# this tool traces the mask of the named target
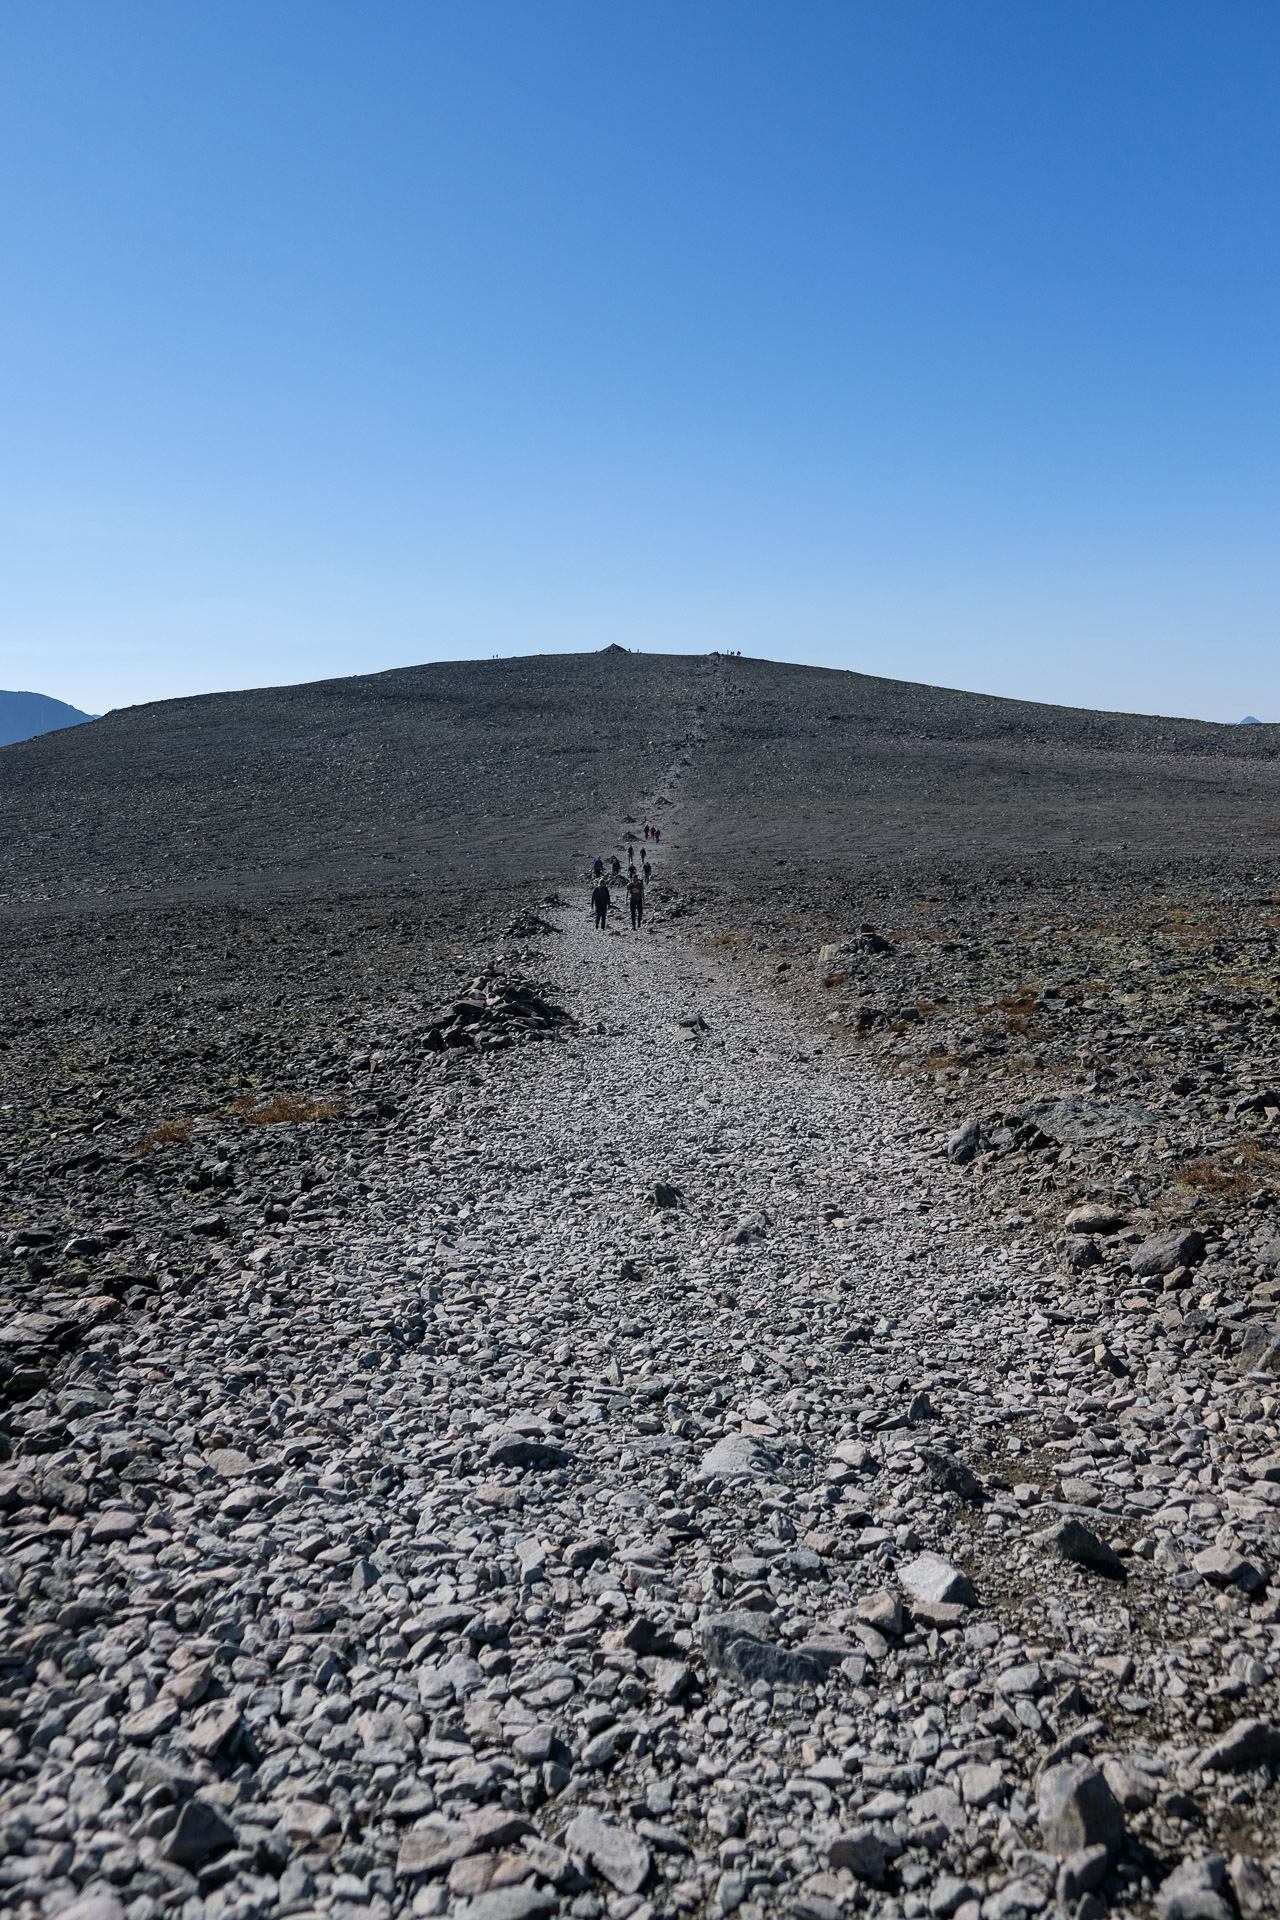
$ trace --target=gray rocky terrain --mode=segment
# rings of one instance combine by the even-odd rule
[[[1042,1912],[1218,1920],[1274,1910],[1280,1875],[1280,1477],[1274,852],[1275,731],[1062,712],[751,662],[610,656],[441,670],[137,710],[0,756],[8,835],[4,1135],[0,1884],[17,1910],[84,1920],[433,1913],[471,1920],[683,1914],[1008,1920]],[[645,931],[590,931],[584,867],[660,821]]]

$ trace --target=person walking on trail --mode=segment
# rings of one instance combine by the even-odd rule
[[[611,895],[607,884],[602,878],[592,892],[591,903],[594,912],[596,929],[606,930],[607,915],[612,905]]]
[[[651,878],[651,867],[647,853],[642,855],[643,880],[647,885]]]
[[[610,877],[615,880],[619,880],[621,873],[621,863],[619,857],[615,855],[611,857],[611,873]]]
[[[603,877],[604,871],[604,864],[602,859],[598,857],[593,864],[592,871],[593,877],[599,879]]]
[[[627,898],[633,930],[639,930],[642,922],[644,903],[644,884],[633,868],[627,888]]]
[[[635,870],[635,864],[634,847],[628,846],[628,868],[629,874],[634,874]]]

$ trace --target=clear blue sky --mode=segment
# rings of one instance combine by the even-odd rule
[[[725,648],[1081,705],[1280,719],[1279,11],[1272,0],[924,0],[450,0],[8,0],[0,25],[0,686],[38,689],[92,710],[194,690],[292,681],[439,658],[627,645],[662,651]]]

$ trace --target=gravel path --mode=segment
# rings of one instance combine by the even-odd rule
[[[586,916],[562,910],[542,952],[579,1024],[572,1036],[479,1059],[427,1055],[353,1215],[332,1225],[327,1268],[281,1259],[277,1241],[229,1254],[200,1291],[99,1331],[57,1381],[58,1431],[18,1418],[3,1478],[10,1633],[0,1726],[7,1898],[24,1912],[110,1920],[324,1913],[380,1920],[399,1910],[494,1920],[681,1912],[835,1920],[845,1911],[1008,1920],[1058,1904],[1076,1914],[1141,1912],[1172,1874],[1160,1912],[1224,1920],[1274,1899],[1276,1605],[1230,1564],[1231,1423],[1206,1386],[1058,1343],[1070,1281],[1028,1244],[986,1245],[980,1207],[913,1094],[802,1031],[669,925],[594,935]],[[1168,1543],[1209,1520],[1224,1579],[1208,1585]],[[1253,1472],[1253,1521],[1267,1518],[1271,1473]]]

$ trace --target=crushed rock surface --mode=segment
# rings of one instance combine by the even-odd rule
[[[1149,1310],[1077,1327],[1079,1281],[1035,1235],[998,1234],[933,1105],[746,985],[742,970],[660,918],[644,935],[594,935],[584,914],[544,907],[566,1019],[533,1044],[437,1045],[448,1020],[417,1021],[375,1157],[332,1206],[266,1200],[250,1232],[228,1218],[200,1269],[62,1337],[31,1323],[9,1339],[31,1379],[5,1413],[1,1884],[18,1912],[86,1920],[451,1913],[477,1920],[668,1913],[1008,1917],[1043,1911],[1261,1913],[1275,1900],[1280,1461],[1269,1400],[1204,1346],[1153,1332]]]

